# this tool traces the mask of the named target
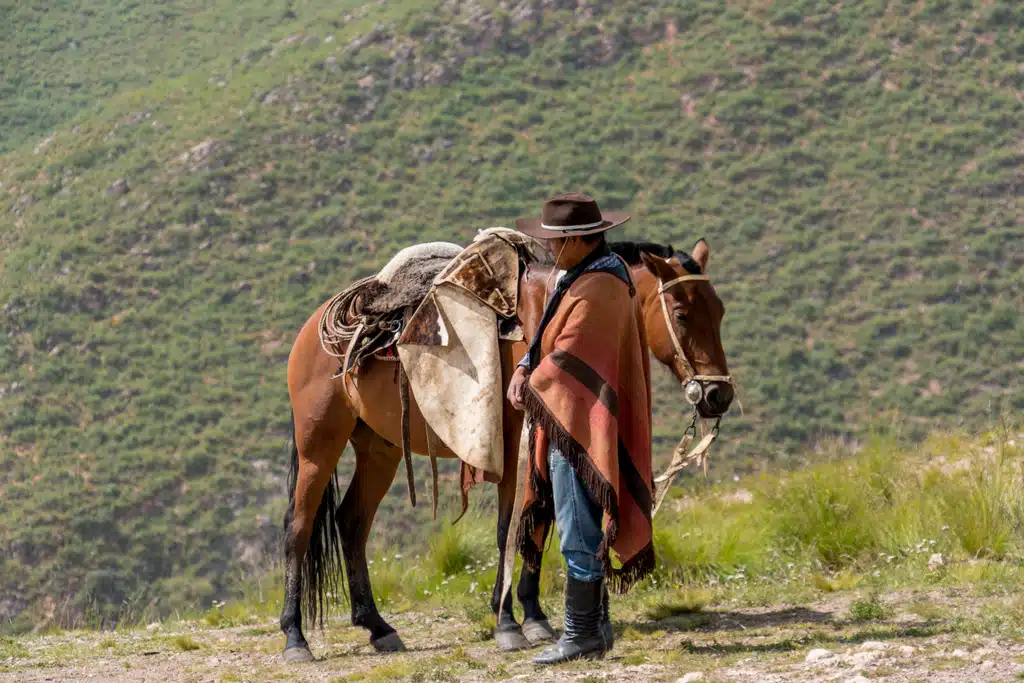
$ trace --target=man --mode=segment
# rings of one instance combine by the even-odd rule
[[[608,615],[606,579],[622,592],[654,568],[651,517],[652,496],[650,371],[644,330],[637,324],[638,305],[628,267],[605,243],[604,232],[629,220],[626,214],[602,214],[596,202],[586,195],[570,194],[549,198],[543,205],[542,218],[516,220],[517,230],[545,241],[560,272],[528,351],[513,376],[507,395],[514,408],[527,411],[533,428],[529,475],[519,546],[527,565],[536,567],[552,517],[557,525],[567,569],[564,635],[558,642],[533,660],[538,664],[553,664],[582,657],[599,658],[612,646],[612,631]],[[613,569],[609,551],[613,549],[621,565]]]

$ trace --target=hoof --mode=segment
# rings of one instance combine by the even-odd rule
[[[392,632],[377,639],[371,638],[370,642],[377,652],[387,653],[394,652],[401,652],[406,650],[405,646],[397,632]]]
[[[557,635],[547,619],[543,620],[525,620],[522,627],[523,634],[531,646],[537,646],[544,643],[557,641]]]
[[[284,661],[289,664],[306,663],[315,661],[315,659],[308,647],[302,646],[298,646],[292,648],[286,649],[283,654]]]
[[[524,634],[522,628],[517,628],[510,630],[495,630],[495,637],[499,650],[505,652],[509,652],[521,650],[531,647],[531,644]]]

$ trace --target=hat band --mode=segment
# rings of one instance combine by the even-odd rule
[[[563,232],[571,232],[592,229],[600,226],[604,223],[603,219],[596,222],[583,225],[559,226],[548,225],[542,222],[541,227],[548,230]]]

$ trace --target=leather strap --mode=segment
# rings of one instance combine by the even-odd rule
[[[432,511],[433,521],[437,519],[438,500],[439,496],[438,483],[438,472],[437,455],[439,448],[440,440],[429,424],[425,424],[427,445],[431,468],[432,484]]]
[[[415,482],[411,454],[411,426],[409,380],[404,368],[400,363],[399,368],[399,391],[401,407],[401,423],[402,447],[406,468],[409,496],[412,507],[416,507],[416,495]]]
[[[660,285],[659,294],[663,293],[678,283],[688,281],[710,281],[710,277],[705,274],[688,274],[676,278]]]
[[[675,351],[675,360],[680,369],[680,374],[684,376],[684,381],[695,380],[703,382],[718,382],[733,383],[731,376],[699,374],[686,356],[671,320],[664,294],[667,290],[676,284],[686,281],[709,281],[709,276],[690,274],[673,279],[667,283],[660,284],[659,290],[659,298],[666,326]]]
[[[698,462],[702,464],[706,474],[708,452],[719,434],[716,428],[704,435],[700,442],[687,453],[687,449],[693,438],[689,433],[685,434],[674,451],[671,463],[664,473],[654,479],[654,498],[652,513],[652,518],[657,514],[677,474],[691,462]],[[675,351],[675,360],[684,384],[691,381],[706,382],[723,382],[734,386],[732,376],[716,375],[699,374],[687,357],[673,326],[666,301],[665,292],[681,282],[694,281],[710,281],[709,276],[701,274],[687,274],[661,284],[658,293],[667,329]]]
[[[692,462],[702,463],[706,473],[707,461],[707,455],[718,434],[717,430],[712,430],[703,437],[700,442],[687,453],[686,449],[692,440],[692,436],[688,433],[681,440],[674,451],[672,461],[664,473],[654,479],[654,501],[652,513],[652,518],[657,514],[672,484],[678,473]]]

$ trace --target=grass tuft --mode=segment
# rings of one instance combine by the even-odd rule
[[[871,595],[867,597],[855,600],[850,604],[849,611],[850,617],[853,621],[860,622],[880,621],[886,617],[888,613],[886,607],[882,604],[877,595]]]
[[[30,656],[27,648],[15,639],[6,637],[0,637],[0,659],[11,658],[24,658]]]
[[[678,591],[654,602],[647,608],[646,613],[647,618],[656,621],[682,615],[695,614],[700,612],[713,600],[713,593],[707,588],[686,588]]]
[[[815,573],[811,575],[810,580],[811,585],[820,590],[827,592],[835,592],[853,589],[861,583],[863,577],[854,571],[848,570],[844,570],[835,574]]]
[[[466,526],[461,525],[447,525],[435,536],[430,545],[430,560],[436,573],[442,577],[451,576],[461,573],[480,559],[488,556],[482,553],[478,554],[478,550],[483,550],[478,545],[473,543],[466,532]]]
[[[202,648],[202,645],[194,640],[190,636],[182,634],[175,637],[172,642],[176,648],[184,652],[194,651]]]

